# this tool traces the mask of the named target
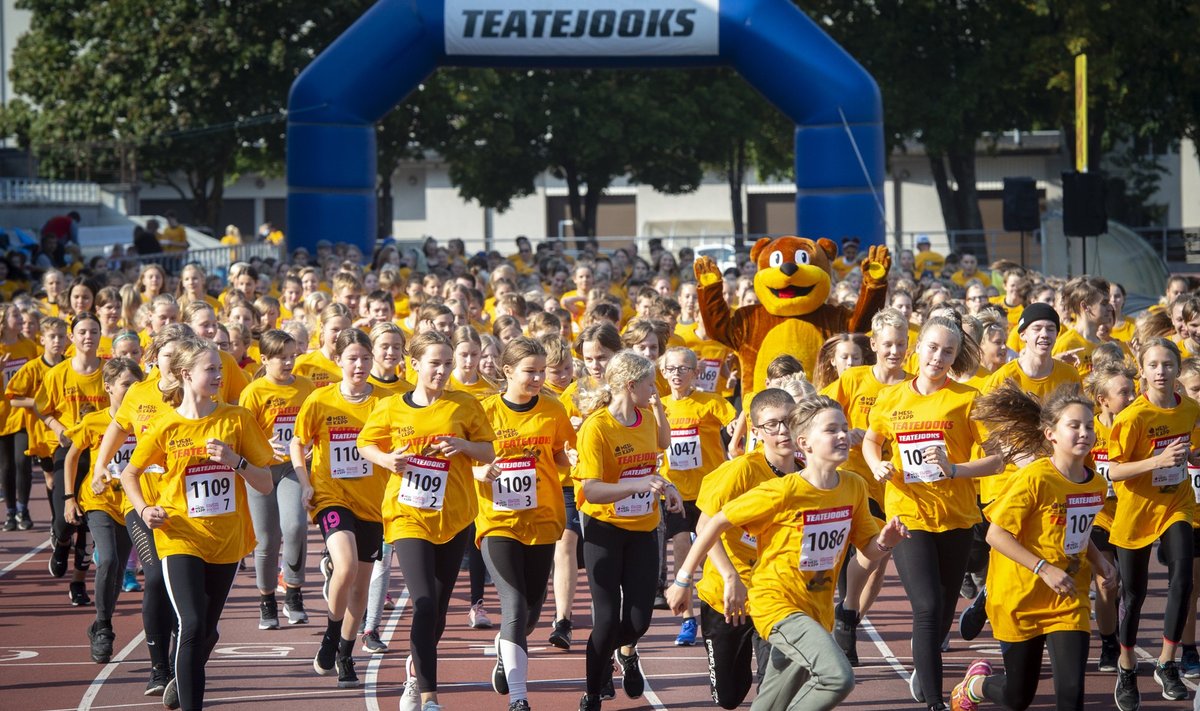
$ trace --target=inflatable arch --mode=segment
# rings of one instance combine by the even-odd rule
[[[883,243],[882,186],[885,173],[881,97],[872,76],[788,0],[379,0],[305,69],[290,89],[287,135],[288,243],[312,250],[319,239],[355,243],[369,256],[376,236],[376,149],[374,124],[441,65],[537,68],[603,68],[731,66],[795,123],[795,156],[797,233],[811,238],[858,236],[865,244]]]

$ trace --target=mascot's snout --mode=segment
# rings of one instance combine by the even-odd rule
[[[798,269],[797,265],[793,263],[788,263],[780,266],[780,271],[785,275],[789,277],[797,273]]]

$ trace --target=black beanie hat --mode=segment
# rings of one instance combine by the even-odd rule
[[[1031,324],[1040,320],[1047,320],[1054,323],[1056,331],[1060,326],[1060,319],[1058,314],[1052,306],[1038,302],[1025,307],[1017,325],[1018,334],[1023,333],[1026,328]]]

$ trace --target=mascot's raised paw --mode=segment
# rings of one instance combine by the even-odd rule
[[[888,247],[881,245],[871,245],[869,249],[867,255],[861,262],[861,266],[864,282],[885,283],[891,267],[891,259]]]
[[[718,266],[712,258],[705,256],[701,256],[696,259],[694,263],[694,270],[698,285],[703,286],[714,284],[721,282],[723,278]]]

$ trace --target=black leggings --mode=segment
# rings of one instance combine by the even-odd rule
[[[1084,707],[1084,680],[1089,648],[1089,633],[1080,631],[1058,631],[1020,642],[1004,645],[1003,654],[1005,673],[991,676],[984,681],[982,692],[986,698],[1006,709],[1022,711],[1030,706],[1034,699],[1040,678],[1044,647],[1049,649],[1057,711],[1081,711]]]
[[[756,676],[760,683],[770,658],[771,646],[758,635],[751,620],[747,617],[741,625],[732,625],[726,621],[724,616],[705,602],[699,601],[700,621],[707,654],[710,686],[713,701],[724,709],[736,709],[747,695]],[[753,671],[752,656],[758,659],[757,674]]]
[[[470,601],[472,605],[484,599],[487,570],[481,549],[469,543],[466,547],[466,555],[468,563],[470,582]],[[470,541],[474,541],[476,534],[476,526],[472,523],[468,528]]]
[[[142,615],[148,651],[152,665],[165,667],[171,664],[172,655],[170,650],[171,634],[178,627],[177,618],[166,589],[162,564],[157,552],[153,533],[135,511],[130,510],[126,515],[126,527],[134,547],[137,551],[144,575],[144,588],[142,602]]]
[[[0,437],[0,484],[3,488],[5,501],[8,513],[15,513],[19,505],[27,508],[31,487],[32,459],[24,453],[28,446],[28,434],[25,430]]]
[[[168,556],[162,560],[165,583],[173,606],[179,619],[178,638],[175,667],[177,688],[181,707],[184,711],[191,711],[203,708],[205,684],[205,666],[219,638],[218,622],[234,581],[239,563],[217,564],[209,563],[195,556],[177,554]]]
[[[492,575],[500,601],[502,618],[500,638],[513,643],[527,651],[527,635],[535,629],[547,596],[549,575],[553,564],[555,544],[527,545],[515,539],[501,536],[483,537],[481,553]]]
[[[1167,601],[1164,613],[1163,638],[1174,643],[1180,642],[1188,610],[1188,603],[1192,587],[1193,545],[1193,531],[1189,521],[1180,521],[1169,526],[1159,540],[1168,571]],[[1136,646],[1141,611],[1148,590],[1148,568],[1152,544],[1138,549],[1116,548],[1124,608],[1124,613],[1119,622],[1119,641],[1123,647],[1130,648]]]
[[[583,554],[592,601],[593,625],[586,650],[586,690],[588,694],[599,694],[602,687],[612,679],[612,655],[618,647],[635,644],[650,627],[659,571],[658,545],[655,531],[631,531],[581,514],[583,529]]]
[[[409,593],[412,610],[410,633],[410,650],[419,690],[423,692],[437,692],[437,645],[444,631],[449,603],[460,570],[465,548],[470,540],[471,532],[469,526],[444,544],[434,544],[423,539],[403,538],[392,542]]]
[[[132,547],[132,543],[127,529],[118,523],[106,511],[86,511],[88,528],[94,542],[97,562],[95,574],[96,610],[96,619],[102,622],[111,623],[114,608],[121,589],[125,567]]]
[[[911,605],[913,617],[912,631],[914,664],[920,688],[928,705],[942,699],[943,675],[941,645],[953,622],[958,596],[972,543],[972,529],[964,528],[941,532],[911,531],[911,538],[896,546],[893,556],[901,581]]]

